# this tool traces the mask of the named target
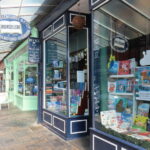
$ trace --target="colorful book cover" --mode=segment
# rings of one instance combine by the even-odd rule
[[[121,79],[123,80],[117,80],[116,83],[116,93],[125,93],[126,92],[127,80],[125,79]]]
[[[119,65],[118,74],[121,75],[125,75],[130,74],[130,60],[126,60],[122,61],[119,61]]]
[[[111,61],[110,64],[110,66],[108,70],[109,73],[112,74],[116,75],[118,72],[119,62],[117,61]]]
[[[110,128],[116,127],[118,125],[117,122],[118,124],[117,119],[117,115],[115,110],[110,110],[108,111],[101,111],[100,115],[101,119],[101,121],[102,125],[103,125]]]
[[[133,79],[131,80],[127,80],[126,91],[128,93],[132,93],[134,90],[135,80]]]
[[[116,92],[116,82],[108,82],[108,92],[112,93]]]
[[[109,95],[108,104],[108,110],[115,110],[116,108],[116,103],[117,99],[112,95]]]
[[[70,109],[72,115],[76,115],[78,111],[78,104],[76,103],[72,103]]]
[[[138,110],[138,115],[148,117],[149,116],[150,104],[146,103],[141,103],[140,105],[139,103]]]
[[[134,125],[136,125],[136,127],[141,128],[146,130],[147,123],[148,117],[137,115],[134,120]]]

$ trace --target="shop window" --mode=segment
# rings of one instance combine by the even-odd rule
[[[37,67],[27,67],[25,71],[25,95],[28,96],[33,96],[38,94],[37,78]]]
[[[45,109],[47,109],[60,114],[66,115],[67,113],[67,108],[66,104],[67,98],[67,81],[66,77],[67,67],[66,63],[67,59],[66,42],[66,29],[64,29],[62,30],[51,37],[47,40],[45,42]]]
[[[70,56],[69,61],[70,59],[70,115],[74,116],[75,115],[88,115],[88,68],[87,63],[88,55],[87,46],[88,48],[87,41],[87,29],[81,29],[79,30],[72,27],[69,27],[69,52]],[[85,40],[82,40],[83,39]]]
[[[94,122],[95,128],[105,131],[112,134],[126,139],[132,142],[136,139],[139,139],[143,141],[150,141],[150,74],[150,40],[149,42],[150,32],[149,28],[150,22],[145,18],[132,11],[132,17],[122,14],[127,11],[119,11],[120,8],[126,10],[131,11],[130,8],[125,8],[128,6],[123,5],[118,1],[113,1],[113,3],[108,3],[108,4],[94,11],[93,20],[93,38],[93,83],[94,81],[93,87],[94,113]],[[133,20],[133,16],[138,19]],[[140,19],[144,21],[139,22]],[[136,141],[137,143],[139,144],[141,143]],[[117,12],[116,7],[118,10]]]

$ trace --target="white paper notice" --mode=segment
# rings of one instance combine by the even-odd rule
[[[83,83],[84,81],[85,83],[85,78],[84,71],[77,71],[77,82]]]

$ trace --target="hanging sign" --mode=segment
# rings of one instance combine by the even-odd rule
[[[0,40],[11,41],[11,42],[18,41],[22,40],[28,37],[30,33],[30,26],[27,21],[22,18],[20,18],[14,15],[0,15]]]
[[[115,51],[119,52],[120,53],[126,52],[128,50],[129,46],[128,40],[123,36],[119,35],[118,35],[113,38],[112,39],[111,44],[111,48]]]
[[[40,39],[38,38],[34,38],[30,37],[28,43],[28,61],[31,63],[39,63],[40,59]]]

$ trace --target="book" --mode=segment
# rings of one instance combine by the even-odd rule
[[[131,58],[133,59],[130,59],[130,73],[133,74],[135,73],[135,69],[137,65],[136,62],[135,58]]]
[[[59,61],[57,60],[53,60],[52,63],[53,68],[54,67],[58,67],[59,65]]]
[[[130,74],[130,60],[122,60],[124,61],[119,61],[119,65],[118,72],[119,75],[125,75]]]
[[[127,84],[126,87],[125,92],[130,93],[132,93],[134,90],[135,80],[133,79],[129,79],[131,80],[127,80]]]
[[[140,105],[139,103],[138,109],[138,113],[137,111],[138,115],[148,117],[149,116],[150,104],[146,103],[141,103]]]
[[[116,82],[110,82],[109,80],[108,85],[108,92],[112,93],[116,92]]]
[[[119,79],[121,80],[117,80],[116,83],[116,92],[119,93],[125,93],[126,91],[127,79]]]
[[[119,63],[118,61],[113,61],[115,60],[111,61],[108,69],[109,74],[116,75],[117,75],[118,71]]]
[[[117,115],[115,110],[109,110],[107,111],[101,111],[100,114],[101,121],[102,125],[104,125],[106,127],[110,128],[114,128],[118,125],[117,122],[118,124],[117,119]]]
[[[134,120],[134,125],[136,125],[136,127],[146,130],[147,123],[148,117],[143,116],[139,115],[136,115],[135,119]]]
[[[108,110],[115,110],[117,112],[125,114],[132,114],[133,100],[122,96],[119,96],[109,95],[108,102]]]
[[[61,79],[61,72],[60,74],[59,70],[54,70],[54,73],[53,78],[56,79]]]

